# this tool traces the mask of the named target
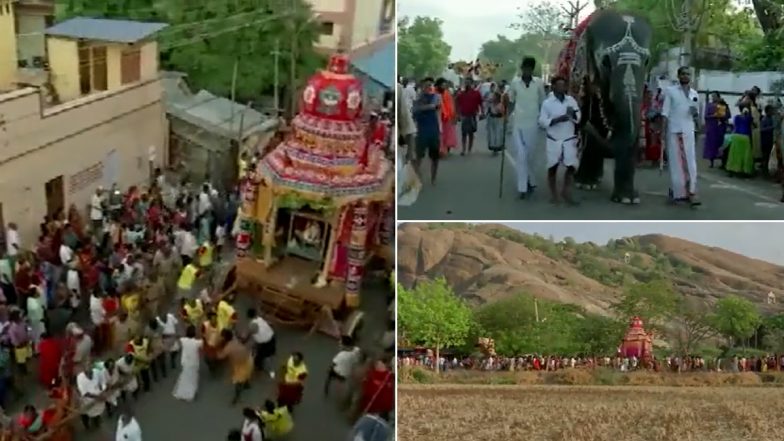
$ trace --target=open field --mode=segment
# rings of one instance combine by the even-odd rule
[[[764,373],[747,372],[739,373],[693,372],[676,373],[664,372],[654,372],[642,370],[626,373],[605,368],[587,369],[565,369],[553,372],[539,371],[496,371],[490,372],[475,370],[451,370],[437,374],[431,370],[415,367],[404,367],[399,367],[399,383],[426,384],[506,385],[530,385],[611,386],[660,386],[683,387],[736,387],[741,386],[784,387],[784,372],[773,371]]]
[[[771,441],[780,439],[780,431],[784,424],[784,402],[781,388],[750,387],[585,386],[515,385],[424,385],[400,384],[398,398],[398,440],[463,441],[503,439],[594,441],[644,441],[676,439],[680,441]]]

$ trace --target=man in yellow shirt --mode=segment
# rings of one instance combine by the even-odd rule
[[[220,300],[216,308],[219,331],[226,329],[232,329],[237,319],[237,314],[235,309],[230,302],[232,300],[228,297]]]
[[[301,402],[304,390],[304,382],[308,375],[308,370],[305,364],[303,355],[299,352],[294,352],[288,359],[283,367],[283,375],[281,375],[281,381],[278,386],[278,401],[279,405],[287,406],[291,410]]]
[[[183,268],[177,283],[178,292],[179,298],[183,298],[187,299],[195,297],[194,292],[194,285],[200,273],[199,268],[196,263],[192,262]]]

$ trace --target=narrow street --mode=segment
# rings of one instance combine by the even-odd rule
[[[224,440],[230,428],[241,428],[243,407],[261,407],[265,400],[276,397],[276,383],[267,376],[258,375],[254,378],[251,389],[245,392],[238,406],[230,405],[233,390],[225,369],[213,378],[202,364],[200,389],[195,403],[187,403],[176,400],[171,395],[178,372],[170,372],[167,379],[154,383],[150,393],[140,395],[139,401],[132,406],[142,428],[145,440]],[[293,441],[305,440],[346,441],[351,426],[345,414],[339,410],[337,394],[338,387],[333,387],[332,397],[324,398],[322,388],[332,359],[338,350],[338,342],[321,334],[307,335],[305,331],[276,327],[277,351],[274,362],[278,367],[293,350],[303,352],[309,371],[303,402],[294,415],[295,429],[287,439]],[[370,279],[364,285],[362,309],[366,314],[365,326],[361,329],[359,342],[362,347],[373,347],[383,333],[387,315],[386,304],[388,280]],[[23,388],[28,395],[19,399],[7,410],[15,414],[27,402],[45,406],[48,402],[32,374]],[[90,433],[84,433],[80,422],[76,419],[77,439],[81,441],[113,441],[117,422],[116,418],[104,420],[101,430]],[[251,300],[250,295],[239,295],[237,310],[242,318]]]
[[[458,149],[440,162],[438,179],[435,188],[429,184],[429,167],[426,159],[422,165],[423,187],[416,202],[411,206],[398,208],[399,220],[535,220],[548,219],[571,220],[776,220],[784,218],[784,204],[780,203],[781,189],[779,185],[760,179],[742,179],[730,178],[721,170],[709,168],[706,160],[698,159],[699,173],[699,192],[703,205],[695,210],[684,206],[672,206],[667,203],[669,180],[667,169],[661,174],[656,166],[644,165],[636,170],[636,185],[641,197],[641,204],[637,206],[620,205],[610,201],[612,185],[613,160],[605,160],[605,179],[600,188],[593,191],[574,190],[579,206],[571,207],[550,205],[544,169],[535,171],[539,186],[533,197],[526,200],[519,200],[516,190],[516,173],[512,140],[508,137],[503,180],[503,196],[499,198],[501,156],[492,156],[487,148],[484,124],[480,123],[474,152],[469,156],[461,157]]]

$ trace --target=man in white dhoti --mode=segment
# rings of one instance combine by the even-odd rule
[[[515,148],[515,159],[517,175],[517,187],[520,198],[525,199],[529,193],[535,189],[536,183],[533,172],[541,168],[536,166],[541,164],[541,156],[538,152],[540,139],[540,129],[538,123],[540,108],[546,97],[543,80],[532,76],[536,61],[532,58],[528,57],[522,60],[521,69],[521,76],[513,79],[509,92],[509,99],[513,104],[512,123],[513,127],[512,137]]]
[[[664,129],[663,133],[665,138],[663,142],[667,150],[668,164],[671,180],[670,195],[673,202],[687,202],[694,206],[700,205],[697,195],[697,167],[695,149],[696,140],[695,131],[695,119],[698,114],[698,94],[690,85],[690,70],[686,66],[678,68],[678,76],[679,84],[673,85],[665,89],[662,113]]]
[[[142,431],[140,425],[133,415],[132,410],[125,405],[118,421],[118,423],[115,440],[118,441],[142,441]]]
[[[80,402],[81,416],[84,427],[88,430],[98,428],[101,423],[101,417],[106,410],[106,405],[101,396],[105,390],[103,381],[99,376],[95,374],[95,370],[91,365],[82,372],[76,378],[77,388],[81,398]]]
[[[180,348],[180,361],[181,371],[177,379],[173,392],[174,398],[185,401],[192,401],[198,392],[200,363],[201,355],[203,344],[203,340],[196,337],[196,328],[191,324],[186,330],[185,337],[179,338]]]
[[[559,165],[563,164],[566,168],[565,178],[561,196],[570,206],[575,204],[570,193],[574,175],[579,164],[578,156],[576,126],[580,119],[579,105],[574,98],[566,94],[567,88],[567,80],[561,77],[553,77],[552,82],[553,93],[542,103],[539,121],[540,126],[546,131],[546,149],[548,176],[548,182],[553,203],[559,203],[559,195],[557,189],[557,173]]]

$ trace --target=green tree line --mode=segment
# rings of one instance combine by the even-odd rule
[[[496,351],[502,356],[513,356],[531,353],[562,355],[614,355],[633,316],[642,318],[648,331],[653,331],[657,339],[667,341],[669,352],[685,355],[708,351],[712,353],[725,352],[746,348],[781,353],[784,349],[784,314],[762,317],[751,301],[735,296],[722,297],[713,305],[697,305],[688,302],[664,279],[628,285],[618,301],[611,305],[612,317],[591,313],[578,306],[537,299],[523,292],[472,309],[455,294],[444,278],[418,283],[413,289],[398,286],[398,327],[402,344],[421,345],[439,351],[450,348],[467,354],[476,352],[474,346],[480,336],[495,339]]]

